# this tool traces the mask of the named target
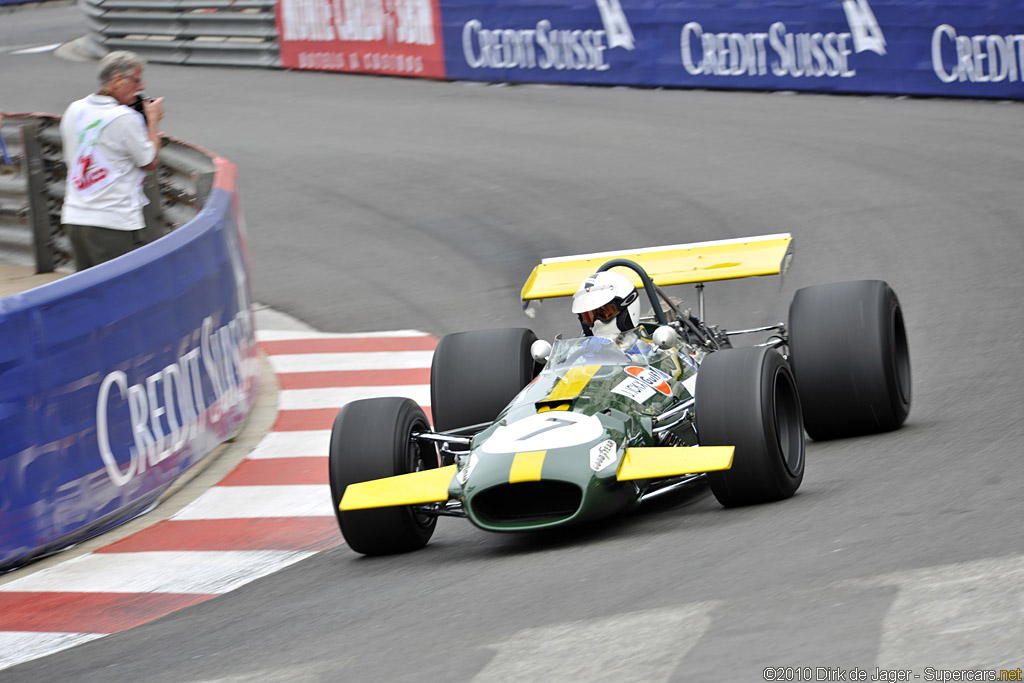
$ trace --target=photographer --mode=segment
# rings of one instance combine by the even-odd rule
[[[67,172],[67,181],[61,220],[71,240],[77,270],[83,270],[126,253],[143,244],[143,206],[148,203],[143,192],[144,173],[157,167],[160,144],[158,126],[163,114],[163,98],[142,101],[144,59],[127,50],[108,53],[99,63],[98,72],[100,87],[97,92],[72,103],[64,113],[60,127]]]

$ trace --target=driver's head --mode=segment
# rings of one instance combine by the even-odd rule
[[[572,312],[578,315],[585,335],[612,338],[623,332],[633,329],[639,324],[640,305],[638,291],[630,280],[622,274],[607,271],[597,273],[587,278],[581,285],[573,297]]]

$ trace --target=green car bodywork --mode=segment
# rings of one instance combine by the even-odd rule
[[[646,480],[618,481],[617,472],[627,447],[662,445],[652,429],[655,417],[693,397],[700,352],[683,344],[663,350],[644,338],[652,328],[641,328],[641,337],[631,332],[615,341],[594,336],[555,341],[544,369],[505,409],[493,424],[471,438],[470,453],[459,457],[457,473],[449,486],[449,497],[460,501],[468,519],[480,528],[491,531],[531,530],[600,518],[637,505],[648,484]],[[691,407],[668,437],[675,446],[693,446],[698,444]]]

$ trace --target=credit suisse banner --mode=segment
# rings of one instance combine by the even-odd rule
[[[249,268],[234,182],[234,166],[216,158],[215,187],[202,211],[192,221],[159,240],[122,257],[33,290],[0,299],[0,501],[0,572],[102,531],[145,510],[176,479],[237,430],[256,398],[258,364],[249,295]]]
[[[927,95],[1024,99],[1024,0],[946,0],[940,4],[927,0],[583,0],[432,0],[356,0],[278,0],[282,63],[287,67],[382,73],[470,80]]]

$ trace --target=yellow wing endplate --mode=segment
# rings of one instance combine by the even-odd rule
[[[446,502],[449,498],[449,486],[456,473],[457,465],[425,470],[386,478],[347,485],[339,507],[343,511],[428,503],[435,502]]]
[[[701,446],[699,447],[649,447],[627,448],[619,467],[617,474],[617,481],[657,478],[731,469],[735,446]]]
[[[615,251],[545,259],[533,270],[522,290],[522,297],[524,301],[573,295],[584,280],[606,262],[620,258],[636,262],[645,270],[657,287],[778,274],[783,273],[792,254],[792,236],[787,233],[780,234],[631,250]],[[639,277],[628,268],[621,268],[616,271],[630,277],[637,287],[643,287]]]

